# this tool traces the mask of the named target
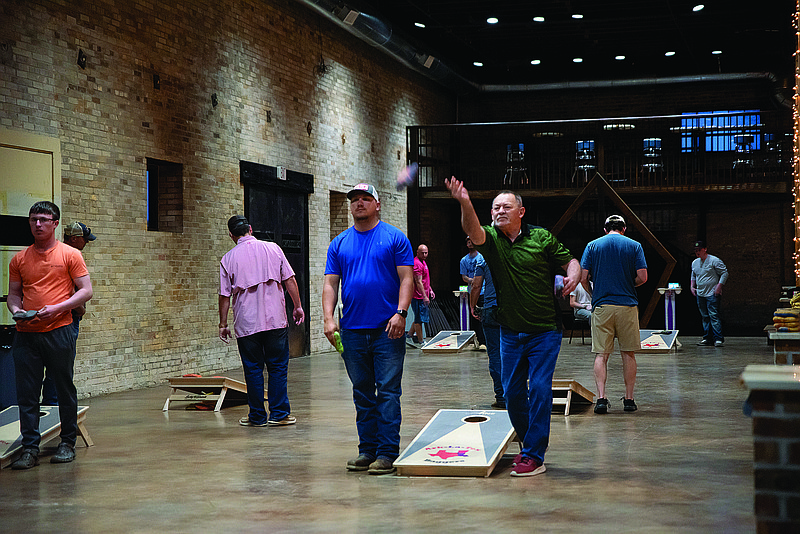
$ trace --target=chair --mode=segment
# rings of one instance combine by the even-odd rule
[[[585,344],[585,333],[588,328],[591,340],[591,331],[590,322],[586,320],[582,319],[574,318],[570,332],[569,344],[571,344],[574,332],[576,328],[580,328],[581,332],[581,336],[582,344]]]

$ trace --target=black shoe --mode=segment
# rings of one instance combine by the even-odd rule
[[[348,470],[353,471],[365,471],[369,469],[370,464],[374,462],[375,458],[367,454],[362,453],[356,458],[348,460],[346,466]]]
[[[633,412],[637,410],[638,408],[636,404],[633,399],[631,399],[623,398],[624,411],[627,412]]]
[[[13,470],[26,470],[39,465],[39,461],[38,456],[33,450],[23,450],[22,454],[15,462],[10,465]]]
[[[599,414],[606,414],[610,405],[608,399],[604,398],[598,398],[594,409],[594,413]]]
[[[53,463],[67,463],[72,462],[75,458],[75,453],[74,446],[70,445],[66,443],[61,442],[58,447],[55,454],[51,457],[50,462]]]
[[[497,409],[504,410],[506,409],[506,405],[505,401],[501,399],[497,399],[494,403],[491,404],[491,407]]]
[[[697,346],[711,346],[714,344],[708,340],[704,339],[701,340],[701,341],[697,343]]]

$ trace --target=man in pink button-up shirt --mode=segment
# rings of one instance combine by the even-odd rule
[[[288,292],[294,304],[293,317],[296,325],[305,321],[298,287],[293,271],[281,249],[277,244],[256,239],[252,234],[252,228],[244,216],[236,215],[228,220],[229,236],[237,245],[222,257],[220,264],[219,338],[227,344],[232,336],[227,321],[232,300],[234,315],[234,330],[244,369],[249,408],[248,416],[241,418],[239,423],[244,426],[279,426],[295,424],[296,418],[291,414],[287,391],[287,376],[289,356],[288,341],[288,322],[285,309],[284,287]],[[264,367],[268,372],[268,385],[269,417],[264,407]]]

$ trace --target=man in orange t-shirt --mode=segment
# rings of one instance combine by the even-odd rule
[[[51,458],[51,463],[66,463],[75,459],[74,448],[77,436],[77,393],[73,380],[75,353],[75,337],[73,333],[71,310],[82,305],[92,297],[92,287],[88,271],[80,251],[56,240],[55,231],[60,221],[60,210],[53,202],[43,201],[33,205],[29,212],[29,223],[34,239],[34,244],[16,254],[9,263],[9,288],[7,306],[15,319],[17,332],[12,347],[15,368],[23,451],[19,459],[12,464],[12,469],[28,469],[37,465],[41,437],[39,431],[40,393],[45,366],[54,380],[58,396],[61,427],[61,441],[56,452]]]

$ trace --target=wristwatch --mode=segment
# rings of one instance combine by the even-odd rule
[[[398,309],[396,312],[397,315],[398,313],[401,317],[406,318],[407,318],[408,313],[407,310]]]

